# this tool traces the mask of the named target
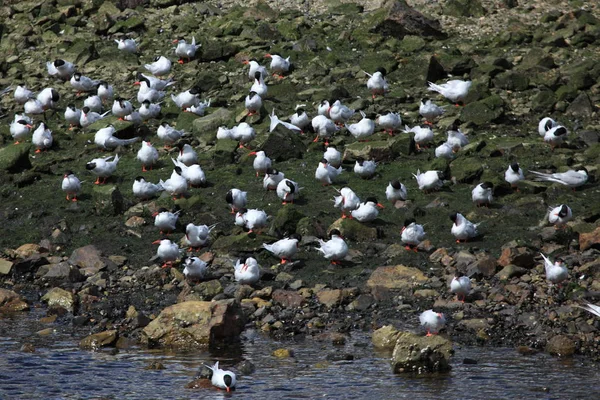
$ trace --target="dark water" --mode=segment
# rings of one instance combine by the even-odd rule
[[[392,374],[386,354],[375,352],[370,345],[368,335],[355,335],[342,347],[306,340],[301,343],[277,343],[253,331],[247,331],[241,346],[233,351],[184,353],[163,352],[134,349],[123,350],[118,353],[80,351],[76,345],[78,339],[56,325],[56,332],[41,338],[34,333],[49,326],[36,322],[39,317],[35,311],[18,317],[0,319],[0,399],[87,399],[98,398],[121,399],[222,399],[227,398],[252,399],[390,399],[407,398],[430,399],[600,399],[600,372],[598,365],[581,358],[562,360],[543,354],[523,356],[508,348],[456,348],[452,373],[425,377],[405,377]],[[248,360],[256,364],[256,373],[238,378],[237,392],[230,394],[210,389],[186,389],[185,385],[192,380],[203,363],[211,364],[219,360],[222,366],[230,367],[242,359]],[[292,349],[295,357],[288,359],[277,359],[270,354],[280,347]],[[354,354],[354,361],[327,361],[327,355],[337,354]],[[151,361],[160,361],[167,369],[157,371],[144,369]],[[19,351],[22,343],[36,343],[36,350],[33,354]],[[466,357],[478,360],[478,365],[463,365],[462,360]]]

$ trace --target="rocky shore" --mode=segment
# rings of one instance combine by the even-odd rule
[[[57,113],[49,113],[47,123],[54,135],[54,146],[39,155],[28,142],[14,145],[7,125],[22,110],[9,93],[0,100],[0,190],[4,233],[0,239],[0,317],[44,304],[49,324],[71,324],[81,336],[81,348],[124,347],[133,344],[187,348],[237,340],[245,327],[252,326],[279,339],[305,337],[342,344],[353,331],[375,332],[374,345],[391,350],[401,336],[408,343],[421,342],[405,331],[420,333],[418,313],[431,308],[447,316],[444,338],[467,345],[505,346],[566,356],[579,353],[598,359],[598,319],[576,305],[600,301],[600,191],[597,181],[600,158],[598,106],[600,102],[600,10],[584,2],[480,2],[476,0],[347,3],[305,2],[299,8],[259,2],[247,6],[168,0],[57,0],[10,2],[0,7],[0,52],[0,88],[23,83],[35,91],[51,85],[62,94]],[[397,178],[408,187],[408,201],[388,204],[373,223],[341,219],[331,200],[336,192],[313,179],[325,146],[281,127],[268,133],[271,109],[283,120],[301,103],[312,117],[320,101],[338,99],[373,118],[385,110],[397,111],[409,127],[423,122],[417,111],[420,99],[428,95],[426,81],[442,82],[449,77],[474,81],[464,107],[446,106],[446,112],[434,128],[437,143],[445,140],[446,128],[458,117],[471,142],[450,161],[435,159],[432,148],[413,153],[407,133],[376,133],[370,142],[357,142],[343,128],[331,142],[344,152],[344,172],[334,187],[350,186],[362,198],[375,195],[382,203],[387,182]],[[44,63],[59,57],[75,63],[88,77],[108,79],[123,98],[135,97],[134,78],[156,54],[174,58],[171,41],[194,36],[202,45],[194,61],[173,67],[177,93],[197,84],[211,104],[204,117],[182,112],[169,98],[164,103],[160,120],[138,126],[109,117],[85,129],[70,131],[61,114],[68,103],[82,103],[71,86],[48,77]],[[116,149],[122,160],[107,185],[94,186],[84,164],[101,155],[93,142],[94,132],[112,122],[120,138],[154,138],[160,121],[167,121],[190,134],[182,140],[196,148],[208,182],[203,188],[192,188],[184,199],[174,200],[165,193],[155,200],[140,202],[132,196],[133,179],[142,173],[136,146]],[[182,210],[175,241],[183,240],[186,223],[216,225],[208,247],[192,253],[210,264],[208,276],[196,283],[185,280],[181,266],[162,270],[151,243],[161,237],[150,216],[155,210],[176,205]],[[252,123],[258,134],[248,147],[267,152],[276,167],[303,187],[300,201],[283,206],[273,193],[265,192],[252,167],[252,156],[233,141],[215,139],[218,126]],[[272,53],[290,56],[294,69],[284,80],[271,79],[260,115],[247,117],[243,102],[250,86],[243,60]],[[590,176],[588,183],[574,191],[560,185],[526,180],[517,192],[504,181],[504,171],[515,161],[525,170],[559,171],[586,166]],[[248,234],[234,224],[224,196],[233,186],[248,191],[249,207],[263,209],[271,216],[269,228],[260,234]],[[352,249],[342,265],[332,266],[313,249],[333,226],[339,229]],[[281,264],[260,246],[293,233],[302,234],[301,249],[293,262]],[[536,132],[539,119],[550,115],[570,130],[566,144],[552,151]],[[481,236],[467,243],[455,244],[448,215],[456,210],[480,225]],[[262,268],[262,279],[253,286],[234,283],[233,264],[241,256],[255,256]],[[414,253],[400,244],[400,227],[409,216],[424,224],[428,237]],[[547,283],[540,253],[563,258],[569,269],[569,280],[558,288]],[[421,193],[411,175],[418,170],[443,170],[447,179],[439,193]],[[387,69],[390,94],[371,100],[364,73],[382,66]],[[67,202],[59,186],[65,170],[72,170],[85,182],[78,202]],[[547,223],[547,207],[565,203],[573,209],[574,219],[559,231]],[[489,209],[476,207],[471,200],[471,189],[483,180],[493,182],[495,200]],[[456,301],[447,288],[456,272],[470,276],[474,287],[464,303]],[[143,175],[153,182],[169,177],[177,150],[160,149],[160,165]],[[379,164],[375,178],[363,181],[351,171],[356,158],[374,158]],[[124,35],[138,39],[139,54],[119,53],[113,40]],[[451,354],[442,337],[427,342]],[[397,373],[406,367],[394,364]]]

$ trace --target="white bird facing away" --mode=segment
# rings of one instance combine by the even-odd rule
[[[144,64],[144,68],[156,76],[163,76],[169,74],[171,67],[171,61],[163,56],[157,56],[151,64]]]
[[[161,107],[159,103],[152,103],[148,100],[144,100],[141,105],[138,111],[140,118],[144,121],[154,118],[158,117],[161,111]]]
[[[262,247],[277,257],[281,259],[281,264],[284,264],[291,260],[298,251],[299,242],[301,239],[300,235],[296,234],[292,234],[287,238],[282,239],[275,242],[271,244],[265,244],[263,243]]]
[[[275,114],[275,110],[274,108],[269,116],[270,120],[270,125],[269,132],[272,132],[276,127],[276,126],[280,124],[287,128],[287,129],[298,132],[302,132],[301,128],[291,123],[286,122],[279,119]]]
[[[415,134],[413,140],[415,141],[416,149],[420,149],[422,145],[424,147],[433,141],[434,137],[434,131],[429,127],[425,127],[423,128],[418,125],[411,128],[409,128],[406,124],[404,132],[408,133],[411,132]]]
[[[176,230],[176,225],[180,215],[181,210],[177,210],[176,212],[172,212],[162,207],[153,213],[154,221],[154,226],[159,228],[161,234],[166,233],[172,232]]]
[[[384,206],[378,203],[377,199],[373,197],[368,197],[364,202],[360,203],[359,207],[351,212],[352,217],[361,222],[369,222],[374,221],[378,217],[379,213],[378,208],[384,208]]]
[[[443,185],[443,174],[441,171],[433,170],[427,171],[421,174],[419,169],[416,175],[414,173],[413,175],[416,179],[420,190],[427,192],[435,190],[439,190]]]
[[[180,143],[178,146],[179,152],[177,157],[177,161],[182,163],[186,165],[186,166],[190,166],[198,162],[198,156],[196,152],[190,144],[184,144]]]
[[[15,141],[15,144],[19,144],[19,141],[24,140],[31,134],[31,130],[32,126],[27,120],[20,118],[11,122],[10,127],[10,131],[11,135]]]
[[[331,120],[336,123],[343,124],[345,123],[354,115],[355,111],[342,104],[340,100],[336,100],[330,108],[329,112]]]
[[[555,258],[555,262],[553,264],[544,254],[540,253],[544,261],[545,272],[546,274],[546,279],[553,284],[559,284],[564,281],[568,278],[568,270],[563,261],[560,257]]]
[[[24,113],[27,114],[41,114],[45,111],[40,101],[36,99],[29,99],[24,105]]]
[[[540,136],[544,137],[549,130],[559,125],[556,121],[549,117],[546,117],[541,120],[540,121],[538,125],[538,132]]]
[[[342,162],[342,155],[333,145],[328,147],[324,153],[323,158],[326,159],[330,166],[337,168],[341,166]]]
[[[549,143],[552,149],[562,144],[568,133],[567,129],[563,126],[558,125],[552,128],[545,133],[544,140],[547,143]]]
[[[561,228],[565,226],[572,218],[572,211],[570,207],[564,204],[549,209],[548,219],[549,223],[553,225],[557,228]]]
[[[204,116],[208,107],[210,107],[211,101],[211,99],[207,99],[209,100],[201,101],[197,104],[199,105],[193,105],[185,109],[185,112],[189,112],[195,114],[199,116]]]
[[[60,94],[55,89],[51,88],[45,88],[40,92],[39,92],[36,98],[42,106],[43,110],[54,109],[56,106],[60,98]]]
[[[174,40],[173,43],[177,44],[175,49],[175,53],[179,58],[178,63],[183,65],[185,57],[189,63],[195,55],[197,49],[201,47],[201,45],[196,45],[195,37],[193,37],[191,43],[187,43],[185,39],[181,38]]]
[[[477,208],[483,205],[489,206],[493,200],[493,183],[485,181],[479,184],[472,190],[472,201],[476,204]]]
[[[333,180],[343,171],[341,167],[335,168],[328,163],[327,159],[323,158],[320,162],[315,172],[315,178],[324,186],[331,185]]]
[[[144,122],[138,111],[135,111],[135,109],[132,113],[124,117],[124,120],[130,122],[135,126],[137,126],[143,122]]]
[[[299,187],[298,183],[287,178],[285,178],[281,181],[280,181],[276,189],[277,196],[282,200],[282,204],[292,203],[300,196],[299,192],[302,188]]]
[[[264,81],[260,72],[258,70],[255,74],[255,78],[253,83],[249,91],[250,92],[254,92],[262,98],[265,98],[268,91],[268,87]]]
[[[154,184],[145,180],[142,176],[137,176],[134,181],[132,188],[133,195],[137,198],[141,200],[146,200],[154,197],[164,190],[161,184]]]
[[[165,144],[165,146],[169,146],[174,144],[187,133],[182,130],[178,130],[170,126],[167,122],[163,122],[157,129],[157,135]]]
[[[277,76],[279,78],[283,78],[283,74],[289,71],[291,63],[290,62],[290,57],[284,58],[279,55],[273,54],[266,54],[265,57],[267,58],[271,58],[270,69],[273,76]]]
[[[455,158],[456,153],[460,150],[460,146],[458,145],[452,145],[447,142],[444,142],[438,146],[435,150],[435,154],[436,158],[445,158],[450,160],[454,158]]]
[[[219,140],[225,139],[234,140],[234,135],[235,127],[230,129],[223,126],[220,126],[217,131],[216,138]]]
[[[122,98],[118,97],[118,98],[114,100],[113,105],[111,110],[113,115],[117,117],[122,120],[133,112],[133,107],[130,101],[126,100]]]
[[[257,72],[261,73],[261,78],[264,79],[268,76],[268,74],[267,70],[264,66],[260,65],[256,59],[249,59],[251,60],[246,60],[242,61],[242,63],[249,66],[248,76],[249,80],[253,81],[255,79],[256,73]]]
[[[355,139],[360,140],[366,138],[370,136],[374,133],[375,127],[375,122],[365,116],[367,115],[362,111],[360,111],[362,118],[358,123],[347,125],[346,123],[346,127],[350,133]]]
[[[202,279],[206,275],[207,267],[207,263],[203,261],[199,258],[194,256],[195,257],[184,257],[182,260],[184,267],[183,273],[186,279],[194,280],[198,280]]]
[[[386,188],[385,192],[387,200],[394,204],[398,201],[405,201],[407,198],[407,190],[405,185],[398,180],[394,180],[389,182],[388,186]]]
[[[180,109],[184,110],[192,106],[197,106],[200,102],[199,96],[201,89],[195,86],[185,91],[177,94],[178,95],[171,94],[171,99]]]
[[[147,100],[153,103],[160,102],[164,97],[166,93],[165,92],[151,87],[149,82],[151,81],[147,78],[142,76],[136,83],[140,85],[137,95],[137,99],[140,104]]]
[[[431,336],[438,333],[445,325],[446,321],[444,315],[441,313],[437,313],[432,310],[427,310],[420,314],[419,318],[421,326],[427,331],[427,336]]]
[[[246,122],[242,122],[233,128],[233,134],[232,139],[239,141],[239,147],[241,148],[254,139],[256,135],[255,129]]]
[[[389,111],[388,112],[380,114],[376,121],[379,126],[386,132],[391,136],[393,136],[395,130],[401,125],[402,121],[401,116],[397,113]]]
[[[81,182],[73,172],[69,170],[64,173],[61,185],[62,190],[66,193],[66,200],[75,202],[79,199],[76,198],[81,190]]]
[[[238,283],[243,284],[247,284],[251,285],[255,283],[259,280],[260,276],[260,266],[255,258],[249,257],[245,259],[238,259],[234,267],[234,278]],[[214,374],[213,377],[214,380]]]
[[[455,80],[451,80],[443,84],[438,85],[428,81],[429,86],[429,90],[438,92],[451,101],[457,104],[463,101],[467,95],[472,84],[472,81]]]
[[[435,120],[435,119],[439,117],[445,113],[445,109],[437,105],[427,98],[422,98],[419,109],[419,114],[424,117],[426,121],[425,123],[431,125]]]
[[[364,179],[368,179],[374,176],[376,171],[377,163],[372,160],[365,160],[360,156],[356,161],[354,167],[354,172],[360,177]]]
[[[523,171],[517,162],[511,164],[505,172],[505,181],[510,184],[512,188],[517,188],[518,182],[525,179]]]
[[[405,250],[413,250],[417,253],[417,246],[425,239],[426,233],[422,225],[421,224],[417,224],[415,218],[409,218],[404,221],[403,227],[401,231],[401,240],[405,245]]]
[[[145,172],[149,169],[152,170],[153,165],[158,161],[159,155],[157,149],[152,146],[151,142],[142,141],[142,147],[138,150],[136,158],[142,163],[142,171]]]
[[[92,172],[92,174],[97,175],[97,180],[93,183],[98,184],[104,184],[109,177],[116,171],[117,165],[119,161],[119,156],[117,153],[114,157],[110,156],[103,158],[98,158],[94,159],[86,164],[86,169]],[[100,178],[103,178],[101,183]],[[108,161],[111,159],[113,159],[112,161]]]
[[[38,127],[33,133],[32,138],[32,142],[36,149],[35,153],[40,153],[41,151],[49,149],[52,145],[53,141],[52,132],[51,130],[46,128],[45,124],[42,122]]]
[[[464,302],[466,297],[469,293],[471,289],[471,282],[469,277],[465,276],[454,276],[450,284],[450,292],[456,295],[458,301]]]
[[[339,190],[340,196],[336,196],[334,199],[334,207],[341,209],[342,213],[342,219],[347,218],[353,218],[351,215],[347,217],[346,213],[350,213],[354,210],[358,208],[361,202],[360,199],[353,190],[348,187],[345,187]]]
[[[600,317],[600,306],[589,303],[587,303],[583,305],[577,305],[575,306],[583,309],[599,317]]]
[[[263,188],[266,190],[276,190],[278,184],[285,178],[285,174],[273,168],[267,170],[263,179]]]
[[[116,131],[114,127],[111,125],[101,129],[96,132],[94,139],[95,144],[100,148],[105,150],[109,150],[117,148],[119,146],[127,146],[133,144],[141,139],[137,137],[130,139],[120,139],[114,136],[113,136]]]
[[[256,176],[258,177],[265,174],[271,167],[272,163],[270,158],[266,155],[264,151],[257,151],[259,152],[254,151],[248,154],[257,156],[253,161],[253,167],[256,172]]]
[[[340,231],[337,229],[332,229],[329,234],[330,240],[326,241],[319,239],[318,240],[320,247],[315,247],[316,250],[322,253],[325,258],[331,262],[331,264],[337,265],[345,258],[349,251],[348,245],[347,244],[342,237]]]
[[[389,86],[387,81],[385,77],[387,73],[386,69],[380,66],[372,75],[366,72],[364,72],[369,78],[367,82],[367,87],[371,92],[373,100],[377,95],[385,95],[385,93],[389,91]]]
[[[555,182],[567,186],[571,188],[575,188],[584,185],[588,180],[588,173],[587,168],[583,167],[577,170],[569,170],[565,172],[561,173],[555,173],[551,174],[543,173],[535,171],[528,171],[535,175],[537,181],[542,181]]]
[[[113,86],[109,84],[105,81],[100,81],[97,88],[97,96],[103,101],[108,101],[112,99],[114,94],[114,90]]]
[[[190,187],[198,187],[204,185],[206,182],[206,177],[204,172],[199,164],[194,164],[187,166],[183,163],[172,158],[173,165],[180,167],[182,171],[182,175],[186,180]]]
[[[99,95],[89,95],[84,101],[84,108],[88,107],[90,111],[100,113],[102,109],[102,100]]]
[[[50,76],[59,78],[65,81],[70,80],[73,75],[75,71],[75,65],[67,61],[60,59],[56,59],[50,63],[50,61],[46,63],[47,71]]]
[[[467,145],[469,141],[465,134],[461,132],[457,124],[453,123],[448,129],[447,134],[447,143],[453,147],[457,146],[461,148]]]
[[[19,86],[21,85],[17,86],[14,92],[14,98],[17,103],[22,105],[24,104],[30,99],[34,98],[34,93],[30,90],[28,90],[26,86]]]
[[[131,53],[136,53],[137,51],[137,44],[134,39],[128,38],[117,39],[113,40],[117,43],[118,47],[118,51],[119,50]]]
[[[69,104],[66,108],[64,114],[65,121],[70,125],[70,129],[74,129],[72,127],[79,126],[81,115],[81,110],[76,108],[73,104]]]
[[[268,218],[267,214],[263,210],[242,208],[236,213],[235,218],[235,225],[244,227],[248,229],[248,233],[252,233],[255,229],[260,233],[261,230],[266,227]]]
[[[210,235],[211,231],[215,228],[217,224],[214,224],[210,226],[204,225],[195,225],[192,223],[188,223],[186,226],[186,234],[184,238],[184,242],[192,249],[197,249],[208,245],[210,239]]]
[[[326,117],[329,118],[330,116],[329,112],[331,107],[329,101],[327,100],[322,100],[319,104],[317,110],[317,115],[321,115]]]
[[[170,177],[170,178],[165,181],[160,180],[159,182],[164,188],[167,191],[172,195],[175,200],[178,195],[181,199],[187,191],[188,183],[182,173],[182,168],[176,165]]]
[[[456,242],[459,243],[462,241],[466,241],[479,235],[477,228],[479,224],[474,224],[465,218],[462,214],[455,212],[450,215],[450,219],[454,222],[451,231],[452,235],[456,238]]]
[[[259,114],[259,112],[262,106],[262,100],[260,96],[255,92],[252,91],[246,96],[245,101],[245,106],[248,112],[247,116],[250,116]]]
[[[299,128],[300,128],[301,132],[310,124],[311,120],[305,111],[302,107],[297,107],[295,113],[290,116],[290,123],[295,126]]]
[[[86,128],[94,123],[99,120],[103,118],[110,113],[110,110],[102,114],[95,112],[90,110],[90,108],[86,106],[81,110],[81,114],[79,123],[82,128]]]
[[[231,209],[232,214],[240,210],[245,208],[247,204],[247,192],[240,190],[236,188],[232,188],[227,192],[225,199],[229,205]]]
[[[313,129],[317,135],[313,141],[313,142],[317,142],[322,137],[325,141],[325,146],[329,146],[328,139],[339,129],[332,120],[322,115],[318,115],[313,118],[311,122]]]
[[[85,76],[76,71],[70,79],[70,83],[79,93],[84,92],[92,92],[96,91],[98,86],[100,82],[99,80],[93,80],[89,77]]]
[[[154,244],[159,244],[159,246],[156,253],[157,257],[163,261],[162,268],[172,267],[174,262],[179,258],[180,254],[180,250],[177,244],[168,239],[163,239],[152,242]]]
[[[156,90],[157,91],[162,91],[168,87],[176,84],[176,82],[171,78],[163,80],[150,75],[146,75],[142,73],[138,73],[136,76],[137,81],[133,84],[137,85],[141,85],[141,80],[145,80],[148,87]]]

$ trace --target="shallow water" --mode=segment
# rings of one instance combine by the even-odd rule
[[[367,334],[354,334],[345,346],[335,346],[309,340],[284,343],[276,342],[251,330],[246,331],[242,345],[228,351],[204,351],[181,353],[135,349],[122,350],[118,353],[81,351],[77,347],[78,337],[72,336],[66,327],[55,326],[55,333],[41,338],[34,333],[49,326],[38,323],[39,311],[0,320],[0,399],[85,399],[98,398],[121,399],[220,399],[228,398],[259,399],[315,399],[320,398],[343,399],[393,399],[409,397],[423,399],[505,399],[509,398],[546,399],[600,399],[600,372],[597,365],[582,358],[563,360],[543,354],[524,356],[509,348],[456,348],[451,373],[424,377],[396,376],[391,371],[387,354],[373,351]],[[193,379],[202,364],[211,364],[218,360],[227,369],[243,359],[249,360],[256,365],[256,373],[239,378],[236,392],[231,394],[204,388],[186,390],[185,385]],[[295,356],[289,359],[277,359],[270,354],[279,347],[291,348]],[[354,361],[327,361],[326,355],[337,354],[353,354]],[[33,354],[19,351],[22,343],[36,343],[36,350]],[[153,361],[161,361],[166,369],[157,371],[144,369]],[[479,361],[476,365],[462,364],[464,357]]]

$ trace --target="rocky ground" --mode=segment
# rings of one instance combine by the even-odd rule
[[[447,314],[446,337],[464,344],[514,346],[566,355],[577,352],[598,358],[597,319],[575,306],[585,299],[594,302],[600,287],[600,206],[597,180],[600,157],[599,133],[600,21],[596,6],[582,2],[479,2],[472,0],[410,3],[417,12],[401,4],[306,2],[296,9],[260,2],[245,8],[227,3],[187,3],[170,0],[130,1],[59,0],[12,2],[0,7],[0,50],[6,55],[0,63],[0,88],[21,83],[36,91],[51,85],[61,93],[58,112],[47,117],[56,141],[49,151],[36,155],[28,142],[13,146],[8,127],[14,113],[22,111],[10,94],[1,99],[0,193],[5,234],[0,237],[0,304],[2,312],[16,312],[41,303],[47,304],[49,324],[72,324],[81,334],[83,348],[140,342],[153,346],[191,346],[235,338],[246,325],[253,325],[278,338],[311,337],[340,342],[355,329],[371,331],[388,324],[404,330],[417,330],[419,312],[431,308]],[[321,99],[340,100],[373,118],[384,110],[396,110],[410,127],[422,122],[418,114],[419,99],[427,95],[426,81],[442,82],[449,77],[472,79],[474,84],[464,107],[446,106],[447,112],[435,127],[436,142],[444,141],[448,125],[458,117],[471,142],[451,163],[434,158],[433,149],[412,153],[407,135],[376,134],[372,141],[359,144],[343,129],[332,142],[344,151],[344,173],[335,187],[350,186],[363,198],[375,194],[382,202],[388,181],[399,178],[408,187],[409,201],[387,206],[373,224],[340,219],[331,201],[336,192],[315,182],[314,171],[325,147],[309,134],[298,136],[281,127],[268,134],[269,114],[273,108],[282,119],[302,103],[312,116]],[[167,98],[160,120],[137,127],[110,117],[84,130],[69,131],[61,114],[68,103],[82,104],[70,85],[47,77],[45,62],[59,57],[75,63],[87,77],[108,79],[123,98],[136,97],[135,77],[154,56],[163,54],[175,61],[171,41],[179,36],[196,38],[203,46],[194,61],[173,67],[176,94],[198,83],[211,105],[204,118],[182,112]],[[139,145],[115,150],[123,159],[107,185],[95,186],[84,164],[102,154],[92,142],[95,131],[113,122],[121,137],[141,136],[154,141],[159,121],[168,121],[190,133],[184,140],[197,150],[209,183],[174,202],[168,195],[141,204],[132,195],[131,184],[142,168],[134,158]],[[209,276],[200,283],[186,282],[180,268],[161,269],[151,242],[161,238],[150,214],[160,206],[181,206],[180,231],[170,236],[180,241],[187,223],[217,224],[209,247],[196,253],[211,263]],[[252,124],[259,135],[248,147],[265,150],[279,169],[305,189],[297,204],[282,206],[273,193],[265,193],[252,168],[252,157],[233,141],[216,141],[217,126],[231,126],[243,120]],[[243,101],[250,86],[242,60],[269,52],[291,57],[294,69],[284,80],[268,80],[269,92],[260,115],[246,118]],[[526,170],[559,171],[585,166],[591,175],[588,184],[574,192],[558,185],[526,181],[516,193],[502,180],[505,169],[516,160]],[[249,235],[235,226],[223,197],[232,186],[248,191],[249,206],[263,209],[272,216],[270,228],[260,235]],[[352,250],[342,266],[331,266],[312,249],[334,223],[347,239]],[[295,231],[304,236],[296,262],[281,265],[260,246]],[[454,244],[448,213],[457,210],[481,225],[482,236],[466,244]],[[566,144],[553,151],[539,137],[536,124],[543,116],[552,116],[570,130]],[[235,284],[232,265],[239,256],[256,256],[264,273],[256,287]],[[428,237],[417,253],[405,251],[399,242],[403,219],[412,216],[425,225]],[[569,267],[570,280],[560,288],[547,284],[539,252],[563,257]],[[442,169],[448,178],[441,192],[420,193],[412,176],[417,170]],[[391,93],[371,101],[363,71],[372,72],[381,65],[387,69]],[[86,181],[78,203],[67,202],[59,188],[63,172],[69,168]],[[453,300],[447,285],[456,271],[470,276],[475,286],[464,304]],[[546,223],[547,207],[568,203],[575,216],[566,229],[557,231]],[[496,200],[490,208],[478,208],[470,201],[471,188],[485,179],[494,183]],[[352,173],[353,161],[361,154],[379,161],[376,178],[364,181]],[[161,165],[143,175],[153,182],[169,177],[174,150],[161,150]],[[137,55],[119,53],[113,40],[124,35],[138,39],[142,51]]]

